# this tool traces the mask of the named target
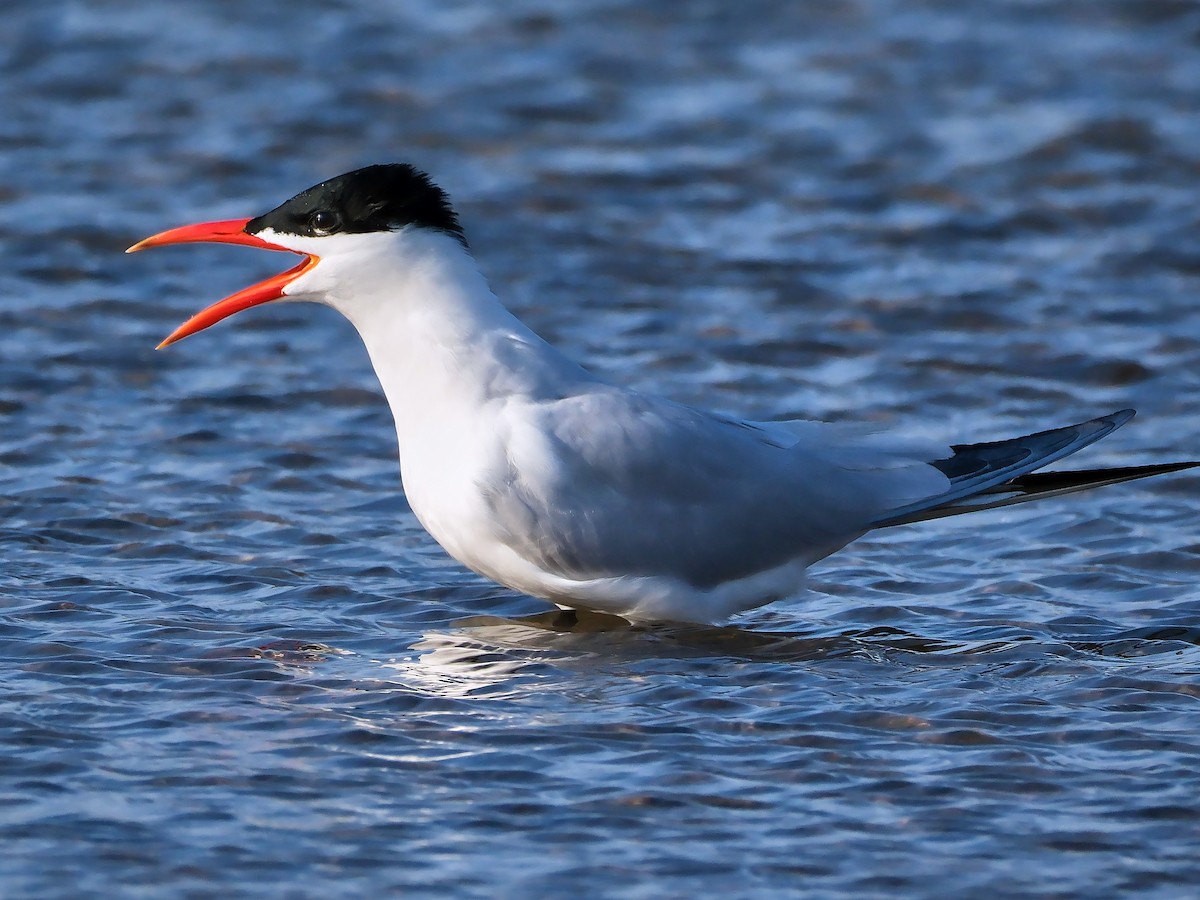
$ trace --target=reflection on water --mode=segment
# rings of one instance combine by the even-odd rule
[[[477,698],[510,699],[518,686],[528,680],[530,666],[550,653],[531,650],[518,654],[506,653],[513,645],[494,645],[491,639],[503,637],[486,633],[478,639],[471,635],[434,632],[423,636],[421,640],[412,645],[413,657],[386,664],[400,673],[399,678],[407,686],[419,692],[450,698]],[[514,626],[513,631],[520,631],[519,626]]]
[[[888,627],[856,629],[834,634],[775,633],[728,626],[718,627],[690,624],[634,625],[616,616],[582,611],[555,610],[521,617],[473,616],[454,621],[448,629],[428,632],[410,647],[413,656],[387,665],[399,671],[405,685],[443,697],[507,698],[525,687],[534,668],[580,670],[593,666],[603,671],[640,661],[687,660],[756,662],[766,665],[807,663],[850,657],[886,666],[955,667],[974,664],[1039,665],[1058,658],[1092,654],[1109,659],[1138,659],[1167,653],[1200,665],[1200,627],[1178,626],[1132,629],[1085,641],[1062,636],[1022,634],[1006,640],[951,640],[927,637]],[[305,658],[317,662],[321,657],[308,653]]]

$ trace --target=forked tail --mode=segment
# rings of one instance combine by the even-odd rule
[[[1069,471],[1035,472],[1041,467],[1074,453],[1106,436],[1133,418],[1135,410],[1127,409],[1079,424],[1037,433],[1005,441],[952,446],[953,457],[930,462],[951,480],[948,492],[893,511],[873,526],[885,527],[1001,507],[1187,469],[1200,466],[1200,460],[1138,466]]]

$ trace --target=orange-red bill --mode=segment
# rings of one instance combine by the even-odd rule
[[[244,230],[250,219],[237,219],[188,225],[158,233],[131,246],[126,252],[133,252],[150,247],[174,244],[202,242],[238,244],[279,251],[293,252],[306,257],[304,261],[291,269],[248,287],[215,303],[188,319],[159,344],[157,349],[161,349],[183,338],[200,331],[239,311],[282,297],[284,288],[319,261],[319,257],[274,244]]]

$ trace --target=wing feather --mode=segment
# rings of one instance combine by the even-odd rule
[[[811,423],[793,427],[728,419],[667,401],[617,389],[599,390],[513,411],[504,473],[494,472],[488,477],[490,514],[508,548],[545,571],[579,580],[621,575],[668,575],[702,589],[802,559],[817,560],[858,536],[889,509],[946,490],[947,478],[924,462],[843,441],[838,427]]]

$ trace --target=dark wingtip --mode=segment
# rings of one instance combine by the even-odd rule
[[[1019,489],[1034,495],[1049,492],[1065,492],[1126,482],[1190,469],[1200,466],[1200,461],[1176,461],[1178,462],[1084,470],[1063,470],[1030,473],[997,487],[996,491]]]

